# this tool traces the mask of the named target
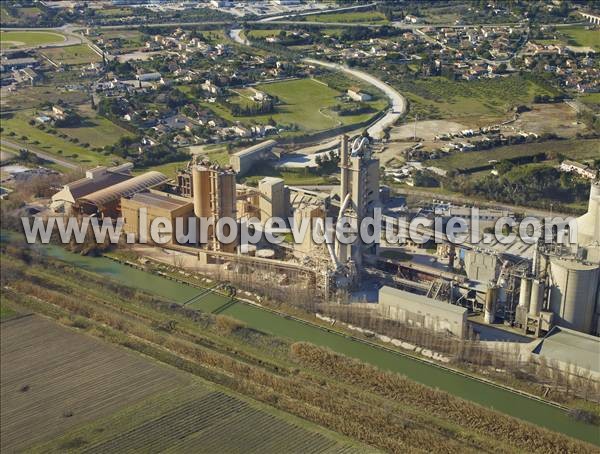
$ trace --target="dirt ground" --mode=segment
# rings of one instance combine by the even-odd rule
[[[563,103],[558,104],[538,104],[533,106],[531,111],[522,113],[519,119],[510,125],[517,130],[522,130],[538,134],[547,133],[554,133],[560,136],[567,137],[573,137],[579,132],[586,132],[586,125],[577,122],[576,114],[575,110]]]
[[[455,133],[468,128],[465,125],[451,121],[441,120],[429,120],[425,121],[417,121],[417,126],[416,131],[417,137],[427,141],[433,140],[436,135],[447,133]],[[408,123],[400,126],[393,127],[390,133],[390,140],[395,141],[408,141],[413,140],[415,128],[415,123]]]
[[[0,447],[2,452],[16,452],[60,434],[74,426],[112,413],[121,408],[142,400],[151,395],[187,382],[188,378],[174,370],[148,361],[141,357],[68,329],[46,319],[34,315],[2,322],[1,337],[0,389],[1,408]]]

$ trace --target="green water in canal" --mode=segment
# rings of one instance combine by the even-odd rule
[[[251,327],[278,336],[284,337],[295,341],[307,341],[359,359],[384,369],[400,373],[411,379],[426,385],[443,390],[455,395],[482,405],[567,435],[600,445],[600,428],[573,419],[560,409],[509,391],[471,379],[399,354],[357,341],[339,334],[328,332],[313,325],[306,324],[242,303],[237,303],[221,312],[242,321]],[[93,272],[106,276],[129,286],[147,291],[174,302],[182,303],[199,294],[201,290],[121,264],[103,257],[85,257],[68,252],[58,246],[47,246],[48,255]],[[202,298],[192,306],[197,309],[211,311],[219,305],[218,295],[211,294],[209,298]],[[228,298],[222,297],[223,305]]]

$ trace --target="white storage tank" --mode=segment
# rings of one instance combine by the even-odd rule
[[[519,306],[525,308],[527,311],[529,308],[531,298],[532,286],[532,282],[530,278],[524,277],[521,280],[520,289],[519,302]]]
[[[538,316],[541,311],[544,299],[545,285],[544,281],[535,278],[532,282],[530,303],[529,312],[530,316]]]
[[[590,334],[593,330],[593,321],[594,309],[598,300],[598,296],[600,281],[600,265],[583,263],[584,262],[555,257],[551,257],[550,262],[550,309],[555,315],[555,321],[557,325],[565,327]]]
[[[275,258],[275,251],[272,249],[261,249],[256,251],[256,257],[262,258],[266,258],[271,259]]]

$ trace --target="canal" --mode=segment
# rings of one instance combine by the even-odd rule
[[[492,409],[600,446],[600,427],[574,420],[561,409],[548,404],[491,384],[486,383],[416,359],[357,340],[339,333],[328,331],[317,326],[297,320],[248,304],[237,302],[221,312],[242,321],[252,328],[274,335],[297,341],[306,341],[367,362],[380,368],[396,372],[425,385],[436,388]],[[87,257],[71,253],[58,246],[46,246],[48,255],[89,271],[108,277],[128,286],[143,290],[177,303],[185,302],[199,293],[199,289],[124,265],[104,257]],[[192,304],[194,308],[209,312],[228,301],[226,297],[212,294]]]

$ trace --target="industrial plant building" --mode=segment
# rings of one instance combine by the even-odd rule
[[[246,172],[256,163],[271,157],[276,141],[265,141],[231,156],[231,166],[221,166],[206,160],[193,159],[172,181],[159,172],[148,172],[132,177],[130,165],[109,168],[101,167],[88,171],[85,178],[66,185],[52,197],[51,207],[61,213],[109,217],[124,216],[125,230],[137,239],[150,233],[138,230],[141,210],[145,208],[148,226],[156,218],[213,219],[207,238],[195,244],[165,245],[187,254],[200,265],[225,265],[243,273],[257,274],[263,269],[265,278],[307,287],[321,295],[323,301],[341,301],[347,294],[361,289],[366,277],[375,277],[381,286],[378,304],[369,305],[380,317],[462,338],[466,335],[467,316],[476,324],[486,324],[522,335],[542,337],[556,327],[597,335],[600,331],[600,182],[592,183],[587,213],[577,219],[577,245],[517,245],[507,249],[481,244],[438,244],[440,262],[433,264],[432,253],[424,250],[425,260],[400,260],[393,257],[394,248],[386,244],[392,255],[381,254],[376,243],[368,244],[359,236],[349,245],[336,240],[318,243],[312,238],[324,235],[322,223],[325,218],[344,219],[358,225],[379,207],[389,208],[389,196],[380,199],[379,162],[367,137],[360,136],[351,141],[344,134],[339,141],[340,183],[338,187],[321,191],[287,186],[282,178],[264,177],[256,187],[236,183],[236,178]],[[264,243],[254,245],[240,244],[240,237],[224,243],[217,234],[219,220],[227,218],[238,226],[253,217],[259,219],[265,230],[267,220],[275,216],[286,220],[287,240],[278,246]],[[291,241],[288,236],[304,222],[309,221],[307,229],[299,242]],[[385,220],[409,221],[405,214],[387,210]],[[228,237],[228,224],[221,223],[223,237]],[[432,233],[432,225],[424,224],[421,231]]]
[[[176,226],[176,218],[181,218],[182,224],[182,234],[186,235],[188,232],[188,219],[194,216],[194,210],[193,203],[188,199],[175,195],[157,191],[150,191],[136,193],[129,197],[122,198],[121,203],[121,210],[124,221],[124,231],[133,234],[136,240],[139,241],[141,235],[148,241],[150,238],[150,227],[155,220],[159,218],[170,220],[170,226]],[[146,222],[141,222],[141,209],[145,209]],[[169,240],[172,243],[176,242],[175,231]],[[146,227],[145,231],[139,232],[142,226]]]
[[[230,157],[230,165],[237,174],[244,175],[258,162],[270,159],[273,155],[272,151],[277,143],[275,140],[267,140],[240,151],[234,154]]]
[[[88,170],[83,178],[67,184],[59,191],[52,196],[51,201],[50,208],[57,212],[62,212],[68,215],[74,213],[79,199],[100,190],[114,186],[131,178],[131,174],[132,164],[125,164],[125,165],[109,168],[101,166]]]
[[[447,333],[460,338],[465,337],[467,324],[467,309],[424,296],[390,287],[384,286],[379,291],[379,300],[377,309],[380,315],[386,318],[402,322],[408,325],[424,328],[433,331]]]

